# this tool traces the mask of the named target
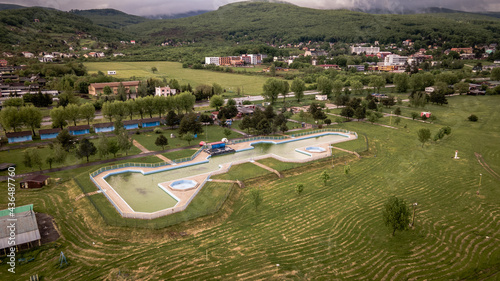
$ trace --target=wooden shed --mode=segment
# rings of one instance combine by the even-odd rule
[[[41,175],[32,175],[34,176],[29,176],[24,179],[25,180],[20,181],[20,188],[24,189],[33,188],[40,188],[48,184],[48,182],[49,176]]]

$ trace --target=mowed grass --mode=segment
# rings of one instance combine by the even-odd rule
[[[156,78],[161,79],[166,78],[167,80],[174,79],[178,80],[180,84],[189,84],[194,88],[199,85],[204,84],[212,85],[214,83],[220,84],[226,91],[225,95],[236,95],[236,91],[238,87],[242,88],[245,95],[260,95],[262,92],[262,87],[268,77],[263,76],[228,73],[193,69],[187,68],[183,68],[181,63],[154,61],[149,62],[88,62],[84,63],[90,75],[99,71],[106,73],[110,70],[116,71],[114,77],[127,79],[133,77],[140,80],[145,80],[149,78]],[[151,70],[152,67],[156,67],[159,71],[154,73]]]
[[[14,279],[25,280],[34,273],[51,280],[97,280],[118,278],[118,271],[132,280],[258,280],[403,280],[407,279],[418,280],[496,280],[500,271],[500,202],[499,181],[485,171],[476,160],[474,152],[481,153],[492,169],[500,172],[500,113],[497,109],[500,97],[453,97],[447,107],[432,109],[441,116],[434,125],[408,120],[408,130],[387,128],[360,122],[342,123],[340,127],[368,135],[371,150],[359,160],[350,161],[351,171],[346,176],[341,164],[332,169],[329,159],[287,171],[281,180],[271,173],[245,181],[246,188],[230,195],[230,205],[216,215],[159,230],[111,227],[106,225],[87,200],[73,201],[81,190],[72,183],[38,190],[17,191],[17,205],[35,203],[35,211],[49,213],[54,217],[62,236],[57,242],[42,247],[37,251],[20,252],[19,257],[35,257],[34,261],[17,267]],[[411,203],[418,202],[415,217],[415,228],[391,236],[391,230],[383,224],[381,210],[388,197],[395,195]],[[434,133],[444,125],[452,126],[452,134],[437,143],[428,143],[422,148],[415,133],[419,128],[428,128]],[[260,189],[263,201],[256,211],[248,194],[250,189]],[[69,266],[59,270],[56,260],[62,250],[68,258]],[[12,278],[5,261],[0,266],[0,279]],[[318,178],[325,169],[332,178],[324,185]],[[301,182],[306,187],[301,195],[295,194],[294,187]],[[481,118],[475,124],[465,119],[473,112]],[[459,150],[460,160],[452,159],[455,150]],[[1,206],[6,207],[7,197],[0,197]],[[484,175],[479,189],[479,173]]]

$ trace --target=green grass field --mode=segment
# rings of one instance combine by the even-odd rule
[[[221,85],[226,91],[225,95],[236,95],[236,90],[238,87],[242,88],[245,95],[260,95],[262,92],[262,87],[268,77],[261,76],[227,73],[204,70],[199,70],[187,68],[182,68],[182,63],[172,62],[151,61],[153,62],[88,62],[84,63],[88,70],[89,74],[96,73],[100,71],[107,73],[108,69],[116,71],[116,78],[127,78],[135,77],[135,79],[145,80],[149,78],[168,79],[177,79],[181,85],[190,83],[193,88],[199,85],[217,83]],[[156,67],[159,72],[152,73],[151,68]]]
[[[37,190],[17,190],[17,205],[33,203],[36,211],[52,214],[62,236],[57,242],[45,245],[33,251],[20,252],[18,257],[35,257],[34,261],[16,267],[16,276],[8,273],[5,257],[0,265],[0,279],[27,280],[31,274],[39,274],[45,280],[256,280],[432,280],[497,280],[500,273],[500,203],[499,182],[478,163],[474,153],[480,153],[491,169],[500,174],[500,117],[498,96],[457,96],[449,99],[449,105],[429,107],[438,117],[434,125],[408,120],[406,128],[392,129],[361,122],[346,122],[339,127],[367,135],[371,150],[360,159],[345,157],[352,169],[347,176],[342,169],[344,162],[340,158],[332,170],[329,159],[298,167],[284,167],[284,178],[279,179],[273,174],[259,174],[258,178],[245,180],[245,189],[235,188],[219,212],[162,229],[108,226],[87,199],[73,200],[82,191],[71,181]],[[388,197],[394,195],[411,203],[418,203],[415,214],[415,228],[391,235],[391,230],[383,224],[381,210]],[[433,134],[446,125],[452,127],[452,134],[439,141],[427,143],[422,149],[416,133],[419,128],[429,128]],[[256,211],[248,198],[250,189],[259,189],[264,199]],[[71,265],[59,270],[57,259],[62,250]],[[362,149],[363,141],[339,146],[348,149]],[[203,209],[216,204],[209,199],[192,206]],[[326,186],[318,178],[325,169],[331,177]],[[299,182],[305,185],[304,193],[297,195],[293,189]],[[471,113],[478,115],[479,121],[474,123],[466,120]],[[7,196],[1,196],[0,203],[4,209],[7,205]],[[97,195],[102,205],[109,204],[102,195]],[[452,160],[455,150],[459,151],[460,160]],[[189,220],[192,213],[179,214]],[[272,161],[259,160],[270,165],[278,165]],[[106,210],[116,217],[113,207]],[[82,179],[87,178],[84,171],[80,171]],[[479,188],[479,174],[483,180]],[[137,224],[155,223],[148,221]]]

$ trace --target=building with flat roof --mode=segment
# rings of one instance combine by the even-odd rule
[[[112,89],[113,93],[113,94],[117,94],[118,88],[120,84],[120,83],[124,86],[128,93],[129,92],[131,87],[135,89],[139,85],[140,81],[124,81],[124,82],[119,82],[99,83],[94,83],[90,84],[88,88],[90,96],[91,95],[92,95],[96,96],[103,93],[103,89],[107,86],[108,86]]]
[[[32,132],[30,131],[24,131],[20,132],[6,133],[6,136],[8,140],[8,143],[15,143],[19,142],[32,141]]]

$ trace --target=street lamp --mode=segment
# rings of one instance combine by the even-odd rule
[[[332,161],[332,169],[334,166],[334,159],[333,148],[335,147],[331,146],[329,146],[327,147],[331,149]]]
[[[412,223],[412,227],[414,227],[415,213],[416,206],[418,205],[416,202],[412,204],[413,206],[413,216]]]
[[[482,173],[480,173],[480,177],[479,184],[478,188],[477,195],[479,195],[479,190],[481,186],[482,177]]]

